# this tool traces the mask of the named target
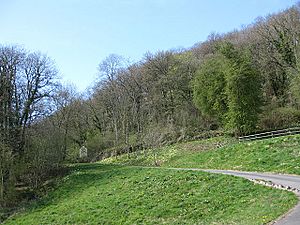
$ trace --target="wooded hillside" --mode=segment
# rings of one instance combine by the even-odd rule
[[[46,179],[57,174],[63,164],[67,162],[94,161],[115,154],[160,146],[177,142],[226,133],[237,136],[254,132],[288,127],[298,125],[300,118],[300,17],[299,4],[279,13],[258,19],[247,27],[224,34],[210,34],[206,41],[196,44],[189,49],[172,50],[153,53],[146,53],[141,61],[132,64],[126,58],[113,54],[98,64],[99,77],[88,93],[81,95],[70,85],[62,85],[57,78],[57,71],[51,59],[40,53],[31,53],[16,46],[0,46],[0,206],[14,205],[20,198],[20,193],[16,191],[16,184],[30,187],[33,191],[41,187]],[[79,160],[79,148],[86,145],[88,152],[88,157]]]

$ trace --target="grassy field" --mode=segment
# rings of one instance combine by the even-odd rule
[[[293,136],[277,138],[252,142],[238,143],[210,151],[193,154],[189,154],[185,157],[174,157],[167,162],[165,166],[184,167],[193,167],[210,168],[227,169],[247,171],[264,171],[281,173],[300,174],[300,135],[296,136]]]
[[[112,158],[104,160],[105,163],[116,163],[128,165],[158,165],[166,167],[178,167],[224,169],[247,171],[257,171],[272,172],[296,174],[300,174],[300,135],[296,135],[264,140],[239,143],[231,138],[220,137],[207,140],[197,141],[173,145],[158,149],[150,150],[145,154],[139,153],[132,153],[129,155],[123,155],[116,158]]]
[[[179,171],[163,169],[145,169],[98,164],[81,164],[74,167],[72,173],[64,179],[61,185],[47,196],[30,207],[7,220],[5,224],[262,224],[273,220],[285,212],[297,202],[295,195],[285,191],[272,189],[257,185],[244,179],[222,175],[211,174],[195,171]]]
[[[214,138],[197,141],[194,141],[185,143],[181,143],[163,147],[143,150],[144,151],[135,152],[127,154],[120,155],[116,157],[113,157],[102,160],[101,163],[110,164],[135,165],[144,166],[162,166],[168,164],[171,160],[173,161],[179,158],[186,158],[192,155],[204,152],[210,150],[215,149],[222,146],[229,146],[236,142],[234,138],[222,137],[218,137]]]
[[[5,224],[159,224],[257,224],[268,223],[281,215],[296,204],[297,200],[295,194],[284,191],[272,189],[253,184],[249,181],[239,178],[196,171],[185,171],[167,170],[162,167],[178,167],[201,168],[228,169],[250,171],[266,171],[296,174],[300,174],[300,135],[250,142],[238,143],[235,139],[227,137],[220,137],[184,143],[122,155],[104,160],[100,163],[90,164],[81,164],[74,166],[70,175],[65,178],[55,191],[51,192],[47,196],[6,221]],[[162,168],[142,168],[117,165],[159,166]]]

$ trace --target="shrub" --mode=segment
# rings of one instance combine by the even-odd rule
[[[288,107],[280,107],[282,108],[277,108],[270,110],[265,110],[263,114],[260,116],[259,125],[259,129],[264,130],[268,130],[285,128],[289,127],[298,126],[300,121],[300,110]]]
[[[90,136],[87,140],[85,144],[88,150],[88,158],[91,159],[93,158],[101,152],[103,152],[104,149],[110,146],[110,145],[106,139],[104,138],[102,134],[98,133],[97,133],[92,136],[91,134]],[[79,147],[78,150],[79,152]]]

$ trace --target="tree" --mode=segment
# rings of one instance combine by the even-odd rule
[[[299,74],[299,56],[298,51],[299,47],[300,27],[299,21],[300,15],[298,6],[294,6],[278,14],[271,15],[265,18],[260,18],[255,25],[254,31],[260,39],[255,49],[254,54],[257,58],[257,63],[264,78],[265,93],[274,101],[274,98],[279,105],[279,106],[283,106],[288,103],[289,87],[292,79],[291,74]]]
[[[17,175],[21,176],[21,174],[16,174],[15,168],[20,165],[24,167],[23,175],[25,172],[26,168],[32,161],[26,159],[27,150],[30,145],[30,139],[28,133],[32,126],[50,114],[48,110],[51,103],[51,95],[56,87],[57,77],[57,71],[52,60],[48,57],[40,53],[29,53],[19,47],[13,46],[0,46],[0,130],[1,144],[0,169],[1,189],[0,187],[1,200],[6,199],[6,201],[13,200],[9,197],[9,192],[13,192],[14,188],[14,182]]]
[[[105,92],[107,95],[105,99],[105,103],[108,115],[110,116],[115,136],[114,144],[117,145],[119,140],[119,136],[120,110],[119,105],[120,107],[120,99],[119,90],[117,86],[117,77],[120,72],[125,68],[126,60],[122,56],[114,55],[116,54],[111,54],[104,60],[100,63],[98,68],[100,77],[104,79],[99,82],[98,87],[99,85],[102,92],[105,88]]]
[[[177,126],[182,122],[182,118],[180,114],[187,109],[187,105],[191,106],[192,97],[190,83],[195,72],[195,68],[194,61],[191,54],[187,53],[170,51],[160,52],[153,54],[148,53],[145,57],[145,62],[143,65],[143,77],[145,85],[146,94],[149,106],[149,121],[159,124]]]
[[[20,143],[21,129],[20,122],[22,111],[21,106],[23,102],[21,98],[22,93],[21,88],[25,83],[25,79],[22,83],[22,64],[25,58],[25,51],[16,47],[4,47],[0,46],[0,134],[2,138],[4,144],[12,146],[14,152],[21,148]]]
[[[230,69],[226,71],[226,93],[228,101],[227,123],[227,127],[233,129],[237,135],[247,134],[255,130],[258,119],[258,115],[261,110],[260,108],[262,104],[261,79],[260,75],[256,68],[252,64],[250,56],[246,49],[242,50],[242,51],[235,49],[233,45],[229,43],[225,43],[220,50],[223,54],[229,61]]]
[[[261,83],[260,74],[253,65],[250,57],[246,49],[238,50],[230,43],[226,42],[219,46],[219,54],[216,54],[205,59],[197,72],[193,83],[194,87],[194,101],[199,110],[213,117],[217,117],[219,121],[228,128],[232,129],[238,135],[248,133],[254,131],[255,129],[261,104]]]
[[[29,53],[25,59],[23,65],[23,69],[24,73],[23,75],[24,83],[21,83],[18,91],[19,99],[19,104],[18,106],[19,110],[18,114],[21,116],[18,119],[18,124],[22,131],[21,134],[21,142],[20,151],[25,143],[25,138],[26,130],[29,124],[38,119],[46,116],[47,112],[44,107],[51,98],[54,91],[57,86],[57,71],[52,60],[48,57],[40,53]]]
[[[13,172],[14,167],[13,158],[12,152],[9,146],[5,145],[1,140],[0,145],[0,206],[3,206],[7,204],[8,200],[12,201],[14,186],[14,176]]]
[[[217,117],[219,122],[224,124],[226,114],[228,110],[228,102],[227,95],[225,90],[226,84],[226,75],[230,65],[228,60],[222,55],[218,54],[206,58],[202,63],[200,67],[197,71],[193,83],[193,89],[194,103],[202,113],[206,114],[213,117]]]
[[[53,123],[57,128],[61,130],[63,137],[63,160],[65,160],[67,152],[69,135],[70,130],[73,118],[75,114],[78,109],[74,109],[72,106],[74,103],[78,98],[75,87],[71,85],[64,85],[60,86],[56,92],[53,97],[55,106],[55,110],[54,114],[51,119]]]
[[[1,101],[0,116],[0,124],[1,130],[7,142],[12,148],[14,152],[21,154],[24,150],[26,130],[31,122],[35,121],[39,118],[45,116],[46,111],[44,106],[46,105],[50,98],[50,96],[56,86],[56,78],[57,72],[52,61],[45,55],[38,53],[32,53],[26,54],[25,51],[16,47],[0,47],[0,82],[1,90],[0,97]]]

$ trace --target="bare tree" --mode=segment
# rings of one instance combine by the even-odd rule
[[[25,136],[31,125],[38,122],[48,114],[48,109],[51,102],[51,96],[57,85],[57,71],[52,60],[45,55],[38,53],[29,53],[19,47],[13,46],[0,46],[0,136],[1,140],[0,145],[0,163],[1,167],[0,176],[1,181],[0,188],[1,200],[14,190],[14,185],[15,175],[14,167],[21,162],[25,168],[27,163],[30,164],[30,160],[24,156],[28,153],[24,150],[27,146],[32,147],[29,138]],[[7,185],[11,182],[11,186]],[[18,159],[26,160],[23,161]]]
[[[68,139],[69,131],[71,127],[72,123],[72,118],[75,114],[74,108],[72,107],[71,107],[78,98],[76,90],[74,86],[70,85],[61,85],[58,89],[53,97],[55,104],[55,108],[56,110],[54,114],[52,119],[54,126],[57,126],[57,128],[62,130],[63,136],[63,160],[65,160],[67,152],[68,144]]]
[[[43,111],[44,110],[43,106],[45,101],[49,100],[54,91],[57,86],[57,71],[52,60],[48,57],[39,53],[30,53],[25,59],[23,66],[23,76],[24,82],[20,84],[19,101],[19,112],[20,116],[18,122],[18,124],[22,131],[21,136],[21,150],[24,143],[26,129],[29,124],[37,119],[41,116],[44,116]]]
[[[120,118],[119,107],[120,103],[119,92],[117,85],[117,81],[116,81],[118,73],[124,69],[126,62],[124,58],[117,55],[114,54],[110,55],[104,60],[100,63],[98,68],[100,76],[103,80],[99,82],[102,83],[102,92],[106,94],[104,105],[106,105],[107,112],[111,119],[114,132],[115,136],[115,145],[117,145],[119,138],[119,122]]]

